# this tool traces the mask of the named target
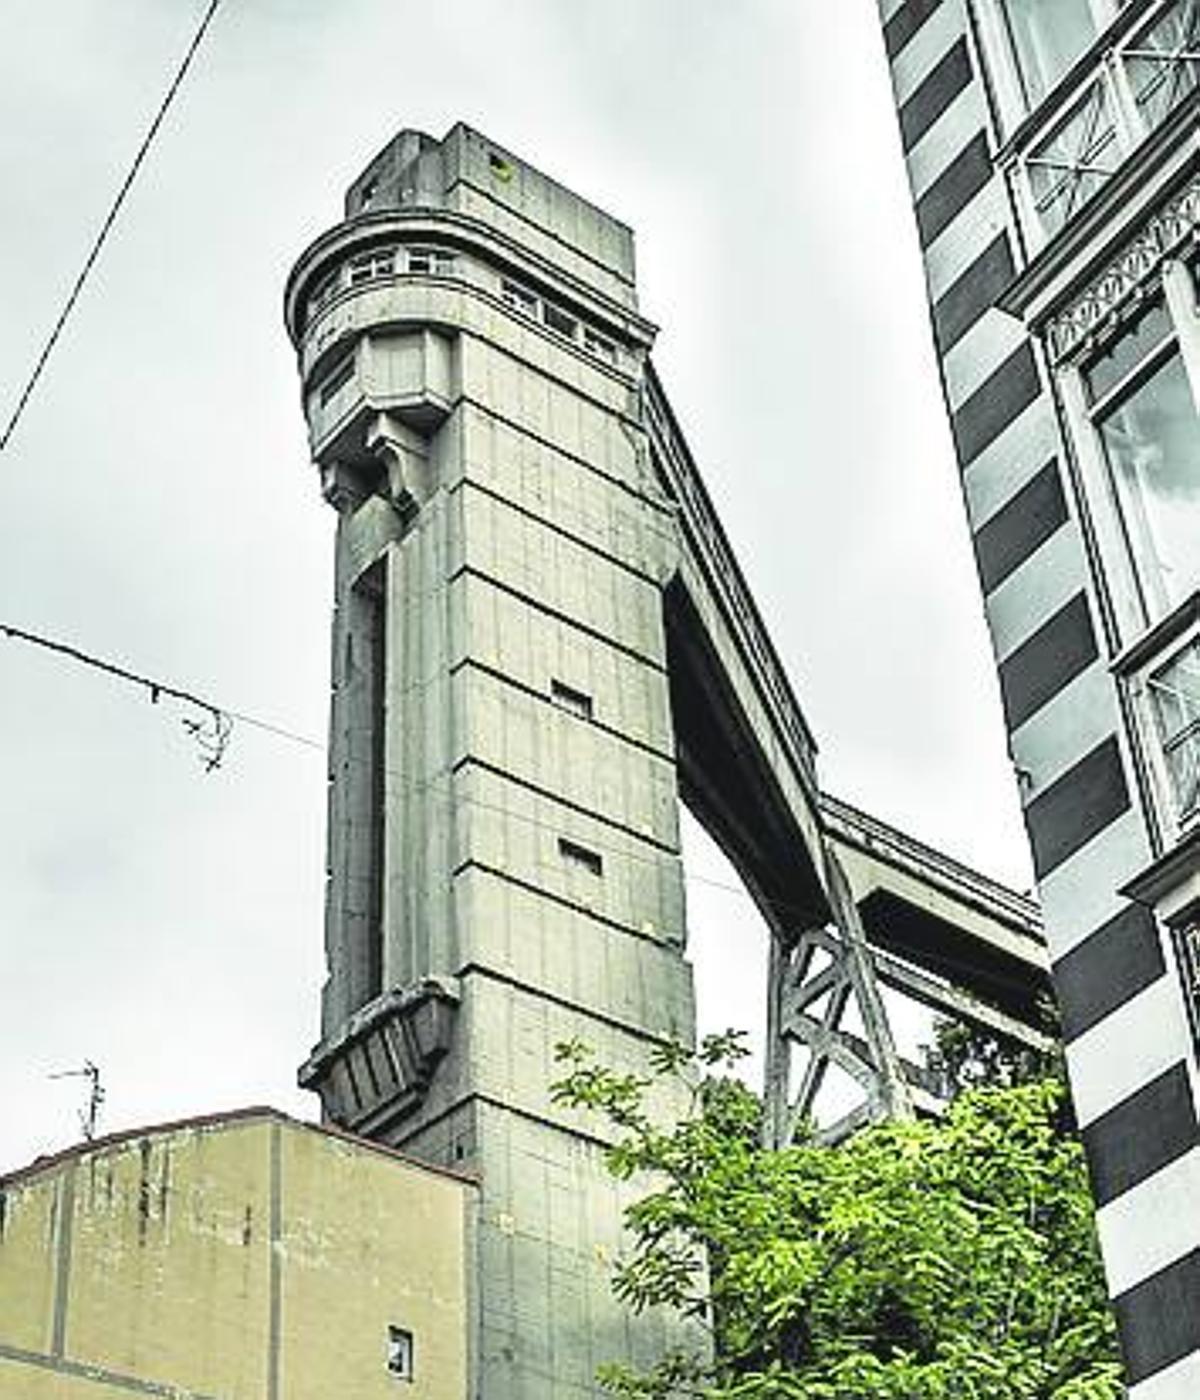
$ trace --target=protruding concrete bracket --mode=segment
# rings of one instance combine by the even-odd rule
[[[411,986],[387,991],[357,1010],[337,1036],[317,1046],[298,1074],[298,1083],[320,1095],[324,1118],[361,1135],[388,1142],[396,1125],[420,1106],[429,1088],[436,1066],[448,1051],[460,995],[456,979],[430,976]]]
[[[384,412],[376,415],[366,427],[366,447],[381,463],[386,474],[386,494],[394,507],[405,521],[415,515],[421,502],[429,497],[431,490],[429,476],[428,445],[424,437],[401,422],[395,415]]]
[[[341,514],[352,514],[371,492],[360,469],[346,462],[336,460],[317,464],[320,472],[322,495],[326,502]]]

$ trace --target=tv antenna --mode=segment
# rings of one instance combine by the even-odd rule
[[[85,1141],[91,1142],[96,1136],[100,1108],[105,1098],[105,1091],[101,1084],[99,1067],[90,1060],[85,1060],[81,1069],[51,1073],[47,1078],[58,1079],[73,1077],[86,1078],[89,1084],[88,1097],[86,1107],[79,1110],[78,1115]]]

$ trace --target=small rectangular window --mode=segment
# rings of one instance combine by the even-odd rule
[[[357,285],[367,281],[391,275],[394,271],[395,259],[394,250],[389,249],[362,255],[352,260],[349,265],[348,278],[350,285]]]
[[[322,385],[320,392],[320,402],[322,408],[326,407],[339,391],[349,383],[354,376],[355,368],[355,359],[353,353],[341,361],[337,367],[333,369]]]
[[[591,696],[572,687],[554,678],[551,684],[551,695],[555,703],[561,707],[582,718],[591,719],[593,715],[593,702]]]
[[[439,275],[450,275],[453,271],[453,255],[443,249],[429,248],[410,248],[407,253],[407,270],[411,273]]]
[[[339,289],[340,281],[340,269],[335,269],[323,277],[310,294],[307,307],[307,316],[310,320],[332,299]]]
[[[578,324],[575,319],[559,309],[547,303],[542,304],[542,315],[543,323],[554,333],[570,340],[575,340]]]
[[[595,877],[603,876],[603,864],[601,855],[566,838],[559,838],[559,852],[565,862],[583,869]]]
[[[410,1381],[414,1379],[414,1350],[412,1333],[406,1329],[394,1325],[388,1327],[387,1350],[387,1372],[398,1378]]]
[[[611,364],[616,364],[616,346],[610,341],[585,326],[584,333],[584,346],[588,353]]]
[[[501,294],[505,303],[522,314],[535,319],[538,313],[539,301],[535,295],[519,285],[508,280],[504,280],[501,285]]]

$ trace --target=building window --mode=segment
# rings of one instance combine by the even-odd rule
[[[1181,828],[1191,823],[1200,811],[1200,639],[1194,639],[1147,676],[1146,689],[1167,784],[1177,823]]]
[[[1200,9],[1195,0],[1158,0],[1158,4],[1137,7],[1139,23],[1126,25],[1076,85],[1058,93],[1014,153],[1010,171],[1027,231],[1035,248],[1054,236],[1109,179],[1143,139],[1155,130],[1200,84]],[[991,42],[992,70],[1009,129],[1036,107],[1088,46],[1127,7],[1116,0],[976,0]]]
[[[1087,89],[1082,99],[1030,150],[1024,165],[1034,212],[1040,230],[1047,238],[1060,230],[1116,170],[1122,158],[1110,89],[1103,81],[1096,81]]]
[[[414,1350],[412,1331],[394,1325],[388,1327],[387,1348],[387,1372],[396,1378],[410,1381],[414,1379]]]
[[[1115,6],[1091,0],[1003,0],[1002,10],[1027,106],[1031,109],[1039,103],[1095,38]]]
[[[584,347],[589,354],[610,364],[615,364],[617,359],[617,353],[615,344],[586,326],[583,333]]]
[[[1192,922],[1171,930],[1191,1029],[1194,1041],[1200,1046],[1200,922]]]
[[[333,299],[340,287],[340,269],[335,268],[320,279],[309,296],[306,313],[306,323],[311,320]]]
[[[599,854],[566,838],[560,838],[558,843],[560,855],[567,864],[586,871],[592,876],[599,877],[603,875],[603,861]]]
[[[454,259],[452,254],[442,249],[422,247],[418,248],[414,247],[407,250],[407,271],[411,273],[442,276],[452,275],[454,267]]]
[[[355,374],[355,358],[353,352],[342,360],[330,373],[322,384],[319,395],[321,408],[326,408],[340,390],[350,383]]]
[[[576,320],[560,309],[548,303],[542,302],[542,319],[544,324],[557,335],[569,340],[575,340],[578,328],[578,324]]]
[[[501,285],[501,295],[505,304],[523,315],[536,319],[538,315],[539,305],[539,298],[534,294],[523,287],[505,278]]]
[[[395,259],[396,251],[393,247],[360,255],[350,261],[348,271],[348,281],[351,286],[358,285],[364,282],[392,275],[395,269]]]
[[[1171,308],[1161,295],[1083,370],[1083,383],[1090,416],[1100,442],[1144,620],[1153,623],[1182,602],[1200,582],[1200,427],[1195,396]],[[1195,311],[1187,307],[1184,314],[1194,320]]]
[[[1142,127],[1147,130],[1157,127],[1200,82],[1200,8],[1191,0],[1176,0],[1158,13],[1148,26],[1137,35],[1127,51],[1125,69]]]

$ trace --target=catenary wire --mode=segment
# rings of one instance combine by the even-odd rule
[[[289,728],[231,708],[185,688],[140,673],[72,645],[9,623],[0,622],[0,634],[144,689],[154,704],[165,697],[191,705],[214,717],[222,717],[328,756],[328,745]],[[466,793],[436,792],[435,785],[454,776],[449,771],[424,782],[416,782],[390,767],[384,771],[406,792],[451,804],[463,804],[561,836],[560,828],[533,816]],[[784,916],[809,912],[796,906],[764,897],[757,899],[745,889],[720,880],[688,872],[684,874],[685,883],[700,885],[747,900],[757,908],[764,907]],[[589,840],[601,853],[656,866],[657,860],[626,847],[619,847],[589,835]],[[636,832],[630,832],[631,839],[638,839]]]
[[[0,453],[7,447],[88,278],[115,224],[117,218],[156,137],[164,119],[186,76],[195,55],[222,0],[211,0],[143,139],[69,293],[32,369],[0,438]]]

